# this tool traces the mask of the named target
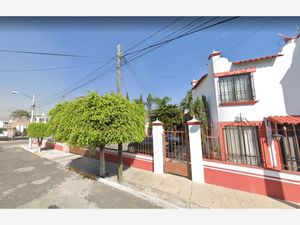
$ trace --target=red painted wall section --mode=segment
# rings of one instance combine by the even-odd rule
[[[264,195],[275,198],[284,199],[286,200],[300,203],[300,185],[288,183],[272,180],[250,176],[222,171],[220,171],[208,168],[204,168],[205,178],[205,182],[211,184],[217,185],[240,190],[253,193]]]
[[[55,149],[61,151],[63,151],[63,146],[59,144],[55,143],[54,148]]]
[[[153,161],[148,161],[138,158],[133,158],[123,155],[123,163],[128,166],[130,167],[137,168],[150,171],[153,171],[153,166],[154,168]],[[89,152],[88,150],[79,148],[71,147],[70,149],[70,153],[77,154],[83,156],[89,157]],[[105,156],[105,160],[109,162],[117,163],[118,156],[112,153],[107,153],[106,151]],[[96,159],[100,160],[100,152],[97,151],[96,154]]]
[[[130,167],[137,168],[149,171],[154,171],[153,166],[154,168],[153,161],[146,161],[139,158],[134,158],[128,157],[123,155],[123,163],[126,165]],[[105,153],[105,157],[106,161],[113,162],[113,163],[117,163],[118,156],[110,153]],[[100,154],[99,157],[100,159]]]

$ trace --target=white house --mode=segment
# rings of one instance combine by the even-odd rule
[[[218,125],[220,131],[218,132],[222,153],[220,159],[239,164],[245,164],[262,167],[263,166],[287,170],[300,171],[300,154],[299,150],[300,136],[300,106],[299,102],[300,96],[300,35],[293,37],[283,37],[286,43],[278,54],[249,59],[245,59],[233,62],[223,56],[220,51],[213,51],[209,56],[208,70],[206,75],[202,76],[198,81],[192,81],[192,94],[194,101],[197,97],[205,95],[208,107],[210,122]]]

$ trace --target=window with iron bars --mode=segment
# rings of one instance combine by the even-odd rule
[[[224,131],[225,137],[227,161],[240,164],[245,164],[257,166],[262,166],[262,161],[258,133],[258,128],[255,126],[226,126]]]
[[[232,76],[222,77],[219,78],[219,94],[220,102],[222,103],[233,102],[254,101],[255,99],[254,85],[253,81],[253,77],[251,73],[247,73],[247,74],[236,75]]]
[[[300,171],[300,151],[299,147],[300,137],[300,125],[288,125],[286,126],[277,124],[277,130],[278,132],[281,136],[280,143],[280,147],[283,166],[283,169],[291,171]]]

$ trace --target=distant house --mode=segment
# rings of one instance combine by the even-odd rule
[[[218,127],[218,132],[213,134],[219,138],[221,153],[219,159],[225,161],[237,164],[244,164],[259,167],[275,168],[279,170],[300,171],[300,106],[299,102],[300,96],[300,35],[293,37],[284,37],[285,43],[281,51],[276,54],[249,59],[245,59],[233,62],[223,56],[220,51],[214,51],[209,55],[208,69],[207,74],[203,75],[199,80],[192,81],[192,95],[194,100],[199,96],[205,95],[208,106],[210,122]],[[211,149],[207,148],[203,154],[210,154]]]
[[[44,123],[48,122],[48,117],[43,113],[40,115],[35,116],[35,120],[34,118],[35,122],[40,123]]]
[[[1,121],[0,119],[0,128],[7,128],[8,124],[8,122],[6,121]]]

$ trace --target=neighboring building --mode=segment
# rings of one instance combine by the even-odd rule
[[[0,119],[0,128],[7,128],[8,124],[8,122],[6,121],[1,121]]]
[[[40,115],[35,116],[35,122],[40,123],[44,123],[48,122],[48,117],[44,115],[46,114],[43,113]]]
[[[203,153],[205,159],[219,162],[217,170],[207,169],[209,183],[225,186],[281,198],[300,201],[296,193],[300,192],[300,175],[296,172],[300,172],[300,106],[299,102],[300,96],[300,35],[293,37],[284,37],[285,43],[280,52],[276,54],[262,57],[231,62],[218,51],[214,51],[209,55],[208,72],[197,81],[192,80],[192,95],[194,100],[199,96],[205,95],[207,101],[209,121],[216,129],[210,129],[207,137],[203,137]],[[232,172],[219,172],[230,168]],[[288,179],[293,179],[293,184]]]

